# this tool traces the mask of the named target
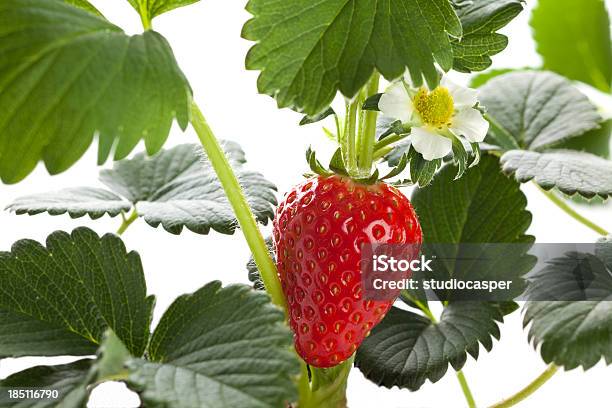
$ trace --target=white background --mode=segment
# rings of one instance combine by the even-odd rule
[[[240,38],[241,25],[249,18],[242,1],[207,0],[162,16],[153,21],[155,28],[168,38],[204,112],[218,137],[236,140],[244,147],[251,168],[261,171],[283,191],[299,181],[305,169],[304,150],[311,144],[322,152],[330,152],[333,148],[322,134],[320,125],[298,127],[299,115],[288,110],[279,111],[271,98],[258,94],[256,88],[257,73],[244,71],[244,57],[251,43]],[[195,290],[210,280],[219,279],[225,282],[248,282],[244,266],[250,253],[241,235],[227,236],[214,233],[204,237],[186,231],[179,237],[149,226],[139,220],[124,235],[127,247],[141,253],[150,293],[157,295],[155,322],[176,296]],[[464,370],[477,401],[482,406],[487,406],[517,391],[539,374],[546,367],[528,341],[521,325],[522,315],[516,311],[502,328],[502,337],[490,354],[481,349],[481,356],[477,362],[469,358]],[[349,380],[348,398],[350,407],[463,407],[465,403],[455,376],[451,373],[435,384],[427,383],[416,394],[405,390],[379,388],[365,379],[354,369]],[[520,407],[609,407],[611,403],[612,370],[601,363],[586,373],[581,369],[559,373]],[[13,242],[24,237],[42,241],[54,230],[70,230],[81,225],[89,226],[101,234],[116,230],[121,220],[107,217],[94,221],[87,218],[73,220],[66,216],[20,216],[0,211],[0,250],[8,250]],[[529,232],[537,237],[538,242],[593,242],[598,236],[563,213],[530,185],[524,185],[534,220]],[[18,196],[71,186],[97,185],[96,148],[92,147],[80,161],[64,174],[51,178],[42,165],[21,184],[10,186],[0,185],[0,206],[4,207]],[[504,53],[494,58],[495,67],[539,66],[539,59],[532,45],[527,10],[504,30],[510,37],[510,45]],[[119,384],[106,384],[94,390],[90,407],[129,407],[138,405],[138,399]],[[112,21],[132,33],[140,32],[139,18],[123,0],[93,0],[94,4]],[[0,378],[32,365],[65,362],[70,358],[25,358],[3,360],[0,364]],[[580,211],[612,231],[612,206],[595,208],[581,207]],[[191,130],[183,134],[177,127],[171,134],[167,146],[186,142],[195,143],[197,139]]]

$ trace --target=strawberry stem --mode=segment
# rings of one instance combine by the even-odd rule
[[[122,235],[127,229],[138,217],[138,215],[135,209],[134,209],[130,215],[130,216],[126,218],[124,213],[122,211],[121,215],[122,219],[122,223],[116,233],[118,235]]]
[[[378,111],[372,110],[363,111],[360,105],[360,115],[362,115],[362,120],[360,123],[360,132],[358,140],[359,145],[358,150],[358,168],[360,178],[366,178],[370,176],[372,168],[374,148],[376,136],[376,126]],[[363,100],[364,100],[378,93],[379,86],[380,74],[375,71],[372,75],[368,83]]]
[[[545,383],[556,373],[559,367],[554,364],[550,364],[545,371],[541,374],[534,380],[524,388],[512,396],[500,402],[489,407],[491,408],[508,408],[514,406],[528,397],[541,387]]]
[[[553,192],[544,189],[534,182],[538,189],[556,205],[565,212],[573,218],[597,233],[604,236],[609,235],[609,233],[607,230],[588,219],[577,212],[572,208],[560,197]]]
[[[464,374],[461,370],[456,373],[457,379],[458,379],[463,393],[466,399],[469,408],[476,408],[476,404],[473,396],[471,391]]]
[[[310,367],[311,375],[310,393],[307,398],[301,398],[298,404],[299,408],[343,408],[347,407],[347,402],[346,393],[348,377],[354,361],[354,355],[347,360],[337,366],[330,368],[322,368]]]
[[[241,229],[250,248],[267,292],[270,296],[273,303],[286,310],[285,298],[281,288],[275,264],[270,256],[265,242],[235,174],[224,153],[202,113],[194,101],[191,110],[192,116],[191,123],[194,128],[233,209]]]

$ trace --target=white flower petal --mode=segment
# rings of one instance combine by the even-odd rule
[[[453,118],[450,128],[456,135],[464,136],[469,142],[482,142],[486,136],[489,128],[489,124],[478,110],[471,108],[460,110]]]
[[[462,86],[455,83],[448,78],[448,76],[443,76],[440,84],[448,89],[450,93],[453,98],[455,109],[459,109],[463,107],[473,107],[477,102],[477,98],[478,92],[477,90]]]
[[[448,138],[440,135],[423,127],[413,127],[411,133],[410,137],[412,145],[417,152],[421,153],[424,159],[429,161],[446,156],[452,149],[452,141]]]
[[[379,101],[378,106],[383,115],[395,119],[400,120],[404,123],[409,122],[412,116],[414,110],[411,99],[404,85],[400,80],[387,88],[385,92],[381,97]]]

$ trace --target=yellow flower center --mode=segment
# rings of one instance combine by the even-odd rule
[[[454,102],[452,96],[447,88],[440,86],[431,91],[422,86],[413,99],[413,103],[416,110],[425,124],[437,127],[448,126],[454,112]]]

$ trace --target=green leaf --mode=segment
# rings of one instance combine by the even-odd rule
[[[376,326],[358,349],[355,364],[367,378],[375,383],[389,388],[396,386],[416,391],[428,380],[435,383],[445,375],[449,364],[456,370],[460,370],[466,362],[468,353],[474,358],[478,357],[480,343],[490,352],[493,345],[493,338],[499,339],[500,334],[498,322],[503,322],[503,316],[517,307],[505,309],[494,303],[458,302],[445,307],[439,322],[435,323],[423,316],[394,307],[389,312],[381,323]]]
[[[245,39],[259,42],[252,47],[246,58],[247,69],[261,71],[258,82],[258,91],[275,97],[280,107],[289,107],[312,116],[323,111],[331,102],[338,90],[347,97],[353,97],[367,81],[375,68],[388,80],[401,76],[408,69],[416,86],[421,85],[424,78],[431,87],[437,85],[439,79],[435,64],[448,71],[454,60],[449,36],[460,37],[462,33],[461,24],[448,0],[385,0],[374,2],[351,0],[327,0],[314,3],[308,0],[290,0],[282,1],[250,0],[246,9],[255,17],[245,24],[242,34]]]
[[[610,39],[610,21],[604,0],[539,0],[537,5],[532,14],[531,25],[538,52],[542,56],[544,68],[558,73],[570,79],[585,82],[607,93],[611,92],[612,72],[612,45]]]
[[[85,408],[89,395],[86,386],[89,384],[86,380],[91,369],[93,360],[89,359],[83,359],[72,363],[53,366],[36,366],[9,376],[0,382],[0,406],[6,408]],[[18,389],[22,388],[57,390],[59,395],[57,399],[18,400],[9,398],[8,389]]]
[[[573,138],[559,145],[558,148],[588,152],[604,158],[610,158],[610,148],[612,132],[612,119],[608,119],[606,122],[602,123],[600,128],[592,130],[577,138]]]
[[[442,160],[438,159],[430,161],[425,160],[415,149],[411,147],[408,154],[409,160],[409,164],[410,178],[412,183],[422,188],[428,185],[433,179],[437,171],[442,166]]]
[[[19,215],[24,214],[33,215],[46,212],[52,215],[59,215],[67,213],[73,218],[78,218],[89,214],[93,220],[101,217],[106,214],[112,217],[116,216],[123,212],[127,212],[132,208],[131,204],[112,192],[100,188],[80,187],[63,189],[56,192],[52,192],[41,194],[36,194],[20,197],[6,208],[13,211]]]
[[[321,121],[331,115],[335,115],[335,110],[334,112],[333,108],[329,107],[324,111],[316,115],[312,116],[305,115],[300,121],[299,124],[301,126],[314,123]]]
[[[569,150],[550,150],[542,153],[522,150],[512,150],[505,153],[501,159],[503,171],[508,174],[514,174],[516,179],[521,182],[526,182],[533,179],[538,185],[547,190],[555,187],[567,195],[573,195],[577,193],[587,198],[591,198],[597,195],[605,199],[612,194],[612,162],[588,153]]]
[[[184,227],[196,233],[207,234],[211,228],[222,233],[230,234],[235,231],[237,224],[232,208],[209,161],[199,145],[185,144],[161,151],[151,158],[144,153],[137,154],[133,158],[115,162],[113,169],[101,170],[100,178],[113,192],[100,189],[84,188],[69,189],[19,198],[8,207],[18,214],[36,214],[46,210],[51,216],[67,212],[74,217],[88,215],[94,219],[107,213],[112,216],[135,207],[139,215],[154,228],[161,224],[169,233],[180,234]],[[264,224],[273,217],[276,200],[275,193],[276,187],[259,173],[244,169],[245,154],[237,143],[222,140],[222,147],[234,169],[252,210],[258,221]]]
[[[85,359],[68,364],[53,366],[37,366],[12,375],[0,382],[0,406],[8,408],[41,408],[48,407],[71,408],[85,408],[89,397],[91,386],[97,383],[122,378],[127,374],[125,363],[130,357],[129,352],[119,338],[110,329],[105,332],[100,347],[97,351],[97,360]],[[27,388],[56,390],[59,394],[57,399],[10,399],[6,389],[17,389]]]
[[[100,17],[103,17],[102,13],[92,5],[89,1],[85,0],[63,0],[64,2],[88,11]]]
[[[123,243],[117,236],[108,234],[100,238],[96,233],[86,228],[77,228],[70,234],[58,231],[49,236],[45,247],[36,241],[22,240],[14,244],[11,252],[0,252],[0,326],[4,328],[0,334],[0,357],[75,355],[89,355],[94,353],[106,329],[111,328],[126,345],[132,354],[139,356],[143,353],[149,337],[149,327],[154,299],[146,296],[146,286],[139,255],[134,252],[127,252]]]
[[[150,20],[159,15],[177,8],[187,6],[197,2],[200,0],[127,0],[140,15],[144,14],[145,19]]]
[[[490,57],[504,50],[508,43],[507,37],[496,32],[505,26],[517,16],[523,9],[523,0],[475,0],[463,2],[452,0],[457,4],[456,11],[463,27],[463,35],[460,40],[453,40],[453,50],[454,56],[453,69],[463,72],[480,71],[489,67],[492,62]]]
[[[519,68],[521,69],[513,68],[496,68],[485,71],[472,76],[470,80],[469,87],[472,88],[478,88],[484,85],[492,79],[499,76],[510,73],[515,72],[522,71],[526,71],[530,68]]]
[[[582,366],[586,371],[604,358],[607,364],[612,364],[612,271],[610,259],[599,259],[589,254],[569,254],[563,257],[551,260],[546,267],[531,276],[532,284],[552,288],[562,283],[567,293],[563,298],[568,300],[575,292],[576,300],[556,301],[535,301],[526,303],[525,307],[524,326],[531,324],[528,337],[535,347],[540,346],[540,354],[545,362],[562,366],[567,370]],[[584,300],[585,289],[577,288],[573,291],[568,286],[579,263],[586,261],[594,279],[588,290],[588,300]],[[609,252],[612,240],[608,239],[605,243]]]
[[[157,152],[165,142],[175,117],[183,129],[188,125],[191,100],[190,87],[176,63],[169,45],[161,35],[152,31],[129,37],[119,28],[93,14],[59,1],[11,0],[0,4],[0,114],[0,178],[6,183],[15,183],[27,176],[41,159],[51,174],[57,174],[67,169],[80,158],[92,142],[94,134],[99,134],[99,163],[104,162],[114,147],[114,159],[123,159],[143,139],[150,155]]]
[[[533,242],[533,237],[525,235],[525,231],[531,225],[532,216],[526,209],[527,199],[520,189],[519,183],[507,177],[500,171],[498,158],[485,154],[478,166],[468,169],[460,180],[454,181],[458,168],[453,165],[446,165],[429,186],[414,191],[411,201],[418,215],[423,232],[424,242],[435,243],[516,243]],[[486,213],[486,223],[481,222]]]
[[[221,407],[281,407],[296,399],[296,390],[290,376],[299,373],[298,362],[292,350],[292,336],[284,321],[284,313],[271,304],[267,295],[243,285],[233,285],[222,288],[220,282],[212,282],[191,295],[182,296],[176,300],[163,316],[151,339],[148,354],[151,361],[133,360],[128,363],[131,373],[128,379],[129,387],[140,393],[143,403],[148,407],[164,407],[171,406],[176,408],[200,406],[206,401],[206,406]]]
[[[265,290],[265,286],[254,258],[251,254],[246,266],[248,273],[248,277],[249,281],[253,284],[253,288],[257,290]],[[270,256],[276,264],[276,255],[275,251],[274,244],[272,237],[265,238],[266,245]]]
[[[465,363],[468,354],[478,358],[480,343],[489,351],[492,346],[492,338],[499,338],[498,322],[503,322],[503,316],[517,309],[515,302],[498,302],[450,301],[446,306],[438,323],[418,314],[394,308],[372,332],[358,349],[356,363],[366,377],[378,384],[388,387],[395,386],[417,390],[427,379],[435,383],[446,373],[449,363],[456,370],[460,370]],[[524,234],[531,223],[531,214],[525,210],[527,202],[517,183],[501,174],[497,157],[485,155],[478,166],[467,169],[461,179],[454,181],[458,168],[451,164],[445,166],[429,186],[414,191],[411,200],[419,218],[423,233],[425,252],[429,243],[457,244],[462,243],[519,243],[530,244],[534,238]],[[533,266],[534,260],[522,251],[506,261],[509,267],[501,267],[501,271],[513,279],[526,273]],[[440,273],[451,276],[455,273],[450,267]],[[462,257],[458,253],[445,258]],[[421,298],[420,293],[413,293],[414,297]]]
[[[513,138],[520,148],[531,150],[543,150],[555,146],[572,138],[578,137],[591,130],[598,128],[601,119],[594,105],[566,79],[550,72],[535,71],[510,73],[496,77],[485,84],[480,90],[480,102],[487,108],[487,114],[494,119],[496,126],[492,126],[492,132],[495,139]]]

